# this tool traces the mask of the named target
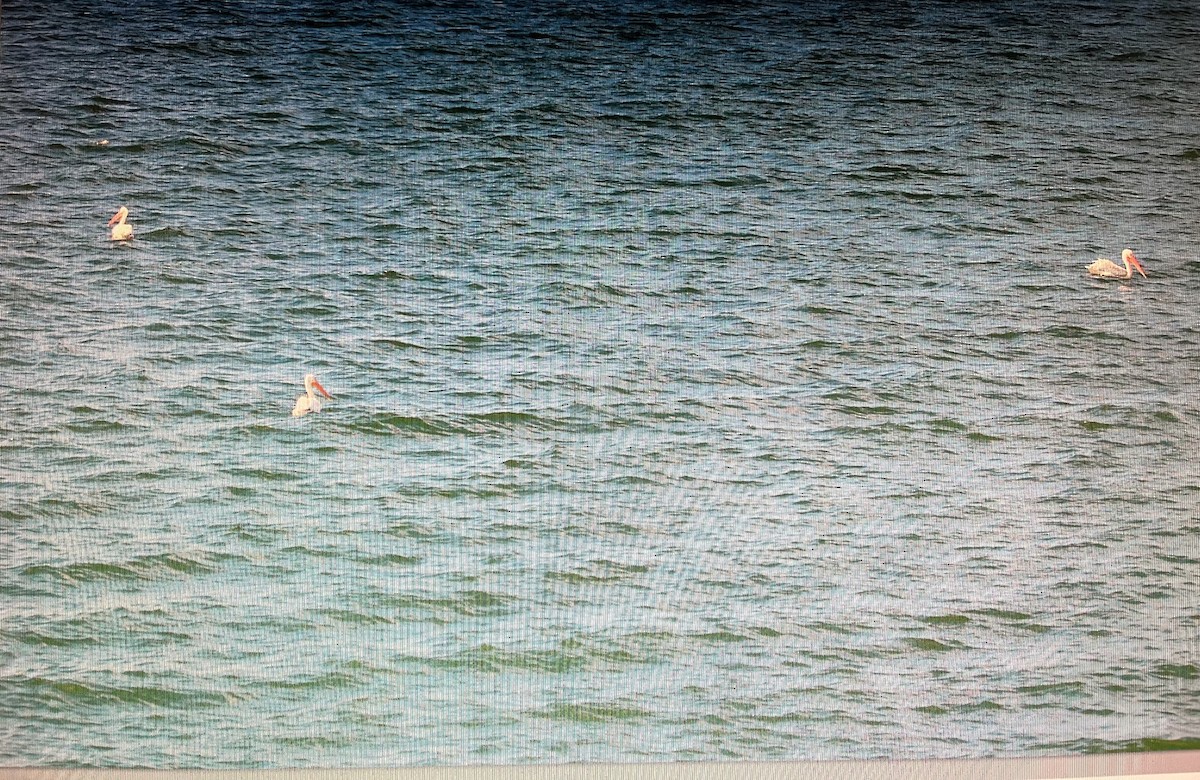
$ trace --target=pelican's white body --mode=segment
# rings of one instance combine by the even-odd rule
[[[116,214],[109,220],[108,225],[111,226],[110,239],[114,241],[127,240],[132,238],[133,232],[132,226],[126,222],[128,215],[128,208],[122,205]]]
[[[304,382],[306,393],[298,397],[292,411],[292,416],[297,417],[303,416],[311,412],[318,412],[321,408],[321,403],[314,390],[329,399],[333,398],[316,379],[312,373],[305,376]]]
[[[1132,278],[1134,270],[1141,274],[1144,278],[1148,278],[1143,267],[1130,248],[1122,251],[1123,268],[1106,258],[1101,258],[1087,266],[1088,272],[1094,276],[1105,278],[1128,279]]]

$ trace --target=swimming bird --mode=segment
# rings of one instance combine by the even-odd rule
[[[127,207],[121,206],[115,215],[111,218],[107,224],[111,227],[110,239],[116,241],[132,239],[133,231],[132,225],[126,222],[129,213]]]
[[[299,417],[312,412],[320,411],[321,404],[314,392],[314,388],[328,399],[333,398],[317,380],[313,374],[307,374],[304,379],[306,394],[298,396],[292,411],[292,416]]]
[[[1144,278],[1148,278],[1142,265],[1130,248],[1122,251],[1122,259],[1124,263],[1124,269],[1106,258],[1101,258],[1087,266],[1087,270],[1091,275],[1104,278],[1131,279],[1135,268]]]

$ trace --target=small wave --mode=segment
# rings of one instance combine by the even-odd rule
[[[487,435],[499,433],[509,433],[519,430],[537,431],[560,430],[571,427],[566,421],[531,412],[501,411],[473,413],[436,419],[392,413],[378,413],[364,420],[357,421],[346,426],[349,430],[376,435],[417,434],[440,436],[459,435]]]
[[[575,584],[610,583],[630,580],[650,571],[650,567],[642,564],[633,564],[603,559],[599,559],[591,562],[589,570],[559,571],[552,571],[545,574],[546,579],[556,580]]]
[[[1086,692],[1087,687],[1083,682],[1075,681],[1066,681],[1068,682],[1049,683],[1018,687],[1015,692],[1027,696],[1048,696],[1079,695]]]
[[[318,675],[296,680],[290,680],[272,681],[265,683],[265,687],[288,690],[310,690],[343,689],[350,688],[356,685],[357,681],[354,676],[338,672],[331,672],[326,674]]]
[[[0,194],[5,199],[11,201],[20,201],[32,199],[38,194],[39,187],[35,185],[20,185],[11,187]]]
[[[546,580],[561,582],[572,585],[589,585],[615,583],[621,580],[619,576],[573,572],[563,572],[551,571],[544,575]]]
[[[580,671],[589,667],[589,660],[586,654],[579,652],[572,652],[561,649],[539,650],[506,650],[485,644],[450,659],[444,659],[436,663],[440,666],[447,666],[494,672],[502,672],[516,670],[554,674]]]
[[[418,556],[413,556],[391,553],[387,554],[361,557],[355,559],[359,562],[376,566],[410,566],[419,563],[422,559]]]
[[[752,174],[746,174],[724,177],[720,177],[709,180],[707,183],[719,188],[741,188],[758,187],[769,183],[770,180],[760,175]]]
[[[37,502],[34,506],[33,516],[49,518],[77,520],[84,517],[95,517],[110,508],[107,504],[86,502],[68,499],[46,498]]]
[[[982,443],[1002,441],[1004,437],[974,431],[967,434],[966,437],[969,440]]]
[[[602,282],[552,282],[545,285],[548,291],[566,302],[592,306],[612,305],[627,302],[637,294],[633,291],[625,289],[618,286]]]
[[[1157,677],[1167,679],[1179,679],[1194,680],[1200,677],[1200,670],[1194,664],[1161,664],[1151,670],[1151,674]]]
[[[250,118],[257,122],[270,125],[295,121],[297,118],[294,113],[274,110],[264,110],[251,113]]]
[[[143,232],[139,231],[138,237],[144,239],[164,239],[187,238],[193,235],[185,229],[176,227],[164,227]]]
[[[654,486],[660,484],[659,480],[649,477],[633,474],[628,474],[604,479],[603,484],[607,486],[618,486],[623,488],[627,488],[631,486]]]
[[[1160,553],[1156,553],[1155,558],[1165,562],[1192,566],[1200,564],[1200,558],[1197,558],[1185,555],[1181,555]]]
[[[546,419],[534,414],[525,412],[498,411],[471,415],[467,418],[490,426],[495,426],[504,428],[517,427],[540,427],[547,423]]]
[[[186,150],[191,149],[197,149],[233,155],[246,155],[250,150],[249,146],[229,139],[216,137],[210,138],[194,134],[173,138],[163,139],[153,142],[154,146],[169,150],[178,149]]]
[[[880,437],[892,434],[905,434],[910,433],[915,429],[911,426],[899,423],[881,423],[881,424],[857,426],[840,426],[829,429],[830,433],[855,437]]]
[[[1056,338],[1066,340],[1093,340],[1128,341],[1128,338],[1120,334],[1091,329],[1078,326],[1065,325],[1046,328],[1039,333]]]
[[[208,280],[202,277],[168,273],[162,273],[159,278],[166,284],[181,286],[197,286],[206,284]]]
[[[900,410],[884,405],[879,405],[875,406],[843,406],[838,408],[838,411],[853,416],[869,416],[892,415],[899,414]]]
[[[914,202],[927,202],[927,201],[952,199],[957,196],[947,193],[924,192],[909,190],[897,190],[894,194],[907,201]],[[919,232],[925,229],[914,226],[914,232]]]
[[[208,556],[194,558],[175,553],[165,553],[157,555],[144,556],[121,562],[87,562],[58,565],[43,564],[28,566],[21,570],[22,575],[32,578],[51,578],[70,585],[110,580],[131,579],[154,579],[175,574],[198,574],[214,572],[218,558],[235,556]]]
[[[82,420],[69,422],[65,425],[66,429],[78,433],[100,433],[118,431],[129,429],[134,429],[138,427],[114,420]]]
[[[414,280],[416,277],[408,273],[393,269],[388,269],[378,272],[361,274],[361,278],[382,281],[407,281]],[[387,223],[386,224],[373,226],[373,230],[391,232],[389,231],[402,229],[404,226]]]
[[[634,721],[651,717],[652,713],[640,707],[615,703],[589,703],[585,702],[555,705],[532,713],[536,717],[581,723],[605,723]]]
[[[1115,62],[1139,62],[1153,60],[1154,56],[1144,51],[1138,50],[1133,51],[1123,52],[1110,55],[1110,59]]]
[[[310,735],[308,736],[279,736],[273,738],[273,742],[285,746],[304,749],[306,754],[311,754],[314,750],[338,748],[347,748],[358,740],[347,736]]]
[[[296,481],[301,480],[303,476],[297,473],[258,468],[234,468],[225,470],[228,474],[241,477],[246,477],[259,480],[271,482],[280,481]]]
[[[817,304],[806,304],[801,307],[801,311],[811,314],[822,315],[839,315],[848,313],[845,311]]]
[[[953,641],[944,642],[933,638],[915,637],[904,638],[905,643],[917,650],[931,652],[946,652],[958,649],[964,649],[966,645]]]
[[[337,307],[332,305],[314,305],[310,306],[296,306],[285,308],[285,312],[289,317],[296,318],[299,322],[307,318],[322,318],[335,316],[338,312]]]
[[[1099,197],[1096,192],[1089,190],[1059,195],[1047,195],[1046,200],[1051,202],[1060,203],[1090,203]]]
[[[93,645],[102,642],[99,638],[90,635],[78,636],[60,636],[46,634],[31,630],[25,631],[10,631],[0,630],[0,637],[9,642],[15,642],[28,645],[56,647],[67,647]]]
[[[388,624],[396,622],[387,616],[345,609],[326,609],[315,610],[315,614],[332,619],[338,622],[363,625],[378,624]]]
[[[924,167],[912,164],[877,164],[847,175],[851,180],[901,181],[919,177],[932,178],[946,178],[961,175],[955,172],[933,167]]]
[[[281,552],[299,554],[317,558],[336,558],[340,556],[340,553],[334,550],[328,550],[316,549],[303,545],[294,545],[282,548]]]
[[[285,535],[286,531],[278,527],[255,525],[247,525],[240,523],[235,523],[226,527],[221,533],[225,536],[239,540],[263,544],[267,544]]]
[[[365,420],[357,422],[347,426],[350,430],[375,435],[387,435],[409,433],[432,435],[450,435],[458,432],[455,427],[444,422],[430,421],[418,417],[392,413],[378,413]]]
[[[90,99],[77,103],[71,107],[73,111],[88,114],[103,114],[111,112],[115,110],[128,108],[133,105],[127,101],[116,99],[103,95],[94,95]]]
[[[399,538],[428,540],[438,537],[438,532],[431,527],[410,522],[393,523],[384,533]]]
[[[722,630],[716,631],[691,634],[687,638],[697,641],[708,643],[739,643],[748,641],[752,638],[746,635],[730,631]]]
[[[514,606],[518,601],[516,597],[484,591],[470,590],[454,594],[442,595],[398,594],[379,598],[380,604],[406,611],[405,619],[413,619],[415,613],[435,618],[440,622],[446,622],[453,617],[473,617],[507,615],[514,611]]]
[[[511,611],[510,607],[516,601],[516,597],[479,590],[468,590],[458,594],[455,607],[467,615],[506,614]]]
[[[1187,737],[1178,739],[1162,738],[1145,738],[1123,743],[1119,743],[1114,746],[1110,743],[1099,743],[1084,750],[1089,753],[1130,752],[1153,752],[1182,750],[1195,751],[1200,750],[1200,737]]]
[[[971,622],[971,618],[965,615],[953,614],[947,614],[945,615],[937,615],[918,618],[921,622],[931,625],[958,626],[965,625]]]
[[[926,705],[914,707],[914,711],[933,716],[939,716],[948,714],[952,711],[945,707],[938,705]]]
[[[992,617],[1009,622],[1018,622],[1031,620],[1033,616],[1027,613],[1016,611],[997,608],[986,608],[980,609],[969,610],[970,613],[986,617]]]
[[[174,690],[165,688],[144,686],[132,687],[119,687],[68,681],[57,681],[36,677],[17,685],[25,688],[36,697],[53,706],[71,709],[82,706],[127,705],[138,705],[182,709],[221,706],[237,699],[233,694],[204,691]]]
[[[35,588],[26,587],[22,585],[14,584],[7,584],[5,585],[0,585],[0,596],[5,599],[12,598],[17,599],[21,598],[48,599],[56,598],[56,594],[51,591]]]
[[[456,105],[442,107],[442,112],[453,115],[487,115],[493,113],[493,109],[487,106],[458,104]]]

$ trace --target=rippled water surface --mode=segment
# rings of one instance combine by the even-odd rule
[[[0,24],[0,764],[183,767],[243,767],[1043,755],[1200,744],[1200,394],[1200,136],[1200,11],[1181,3],[659,3],[189,4],[4,4]],[[1085,264],[1133,247],[1150,273],[1127,284],[1090,280]],[[288,414],[310,371],[334,396],[316,416]],[[103,225],[120,204],[129,205],[135,238],[113,244]]]

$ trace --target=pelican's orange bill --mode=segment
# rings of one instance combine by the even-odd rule
[[[325,388],[321,385],[319,381],[314,378],[313,381],[313,386],[328,399],[333,399],[333,396],[328,393]]]

